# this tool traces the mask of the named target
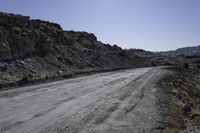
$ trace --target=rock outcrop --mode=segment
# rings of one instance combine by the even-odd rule
[[[60,77],[69,77],[75,74],[85,73],[89,72],[98,71],[103,71],[136,67],[149,66],[145,63],[144,59],[139,57],[124,50],[116,45],[112,46],[98,41],[94,34],[85,32],[64,31],[60,25],[46,21],[37,20],[33,20],[26,16],[17,15],[4,13],[0,13],[0,84],[2,87],[8,85],[14,85],[25,84],[31,82],[52,79]]]

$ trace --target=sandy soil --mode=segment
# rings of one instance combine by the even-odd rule
[[[158,67],[153,68],[144,68],[102,73],[81,77],[32,86],[19,88],[0,92],[0,133],[122,133],[159,132],[157,128],[162,118],[159,114],[159,111],[156,102],[157,98],[155,97],[158,88],[155,83],[168,71]]]

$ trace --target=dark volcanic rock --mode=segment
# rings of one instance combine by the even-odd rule
[[[190,107],[187,105],[185,105],[182,109],[183,114],[186,115],[187,115],[192,111],[191,107]]]
[[[8,84],[16,83],[25,84],[35,80],[54,79],[58,77],[68,77],[71,75],[95,71],[102,71],[138,67],[146,66],[149,64],[144,62],[143,58],[137,56],[124,50],[116,45],[112,46],[108,44],[103,44],[102,42],[98,41],[95,35],[91,33],[84,32],[64,31],[60,25],[46,21],[36,20],[31,20],[30,17],[18,15],[4,13],[0,13],[0,78],[0,82],[1,86]],[[31,78],[24,76],[25,75],[32,75]]]

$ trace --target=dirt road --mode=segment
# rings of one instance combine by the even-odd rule
[[[156,93],[159,88],[154,83],[163,76],[167,71],[158,67],[154,68],[144,68],[102,73],[60,81],[42,84],[28,87],[24,87],[0,92],[0,133],[121,133],[160,132],[156,130],[158,123],[162,118],[159,114],[158,106],[156,103]]]

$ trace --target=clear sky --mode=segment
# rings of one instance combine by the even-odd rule
[[[116,44],[124,48],[141,48],[147,50],[157,51],[172,50],[180,47],[200,45],[200,0],[0,0],[0,11],[25,15],[29,16],[32,18],[36,18],[58,23],[66,30],[85,31],[95,34],[101,42],[112,44]]]

